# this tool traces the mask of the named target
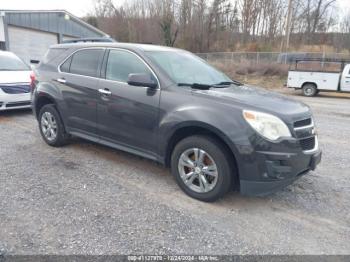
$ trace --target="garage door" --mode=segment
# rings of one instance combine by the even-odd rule
[[[56,34],[39,31],[18,27],[12,26],[8,26],[9,44],[9,49],[29,64],[29,60],[41,60],[43,56],[44,56],[50,45],[58,43],[58,38]]]

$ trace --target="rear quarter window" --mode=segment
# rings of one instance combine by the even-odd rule
[[[69,73],[70,71],[70,67],[72,59],[72,57],[70,57],[61,65],[60,69],[62,73],[63,72]]]

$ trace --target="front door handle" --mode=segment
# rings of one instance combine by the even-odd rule
[[[108,90],[110,89],[99,89],[98,92],[103,95],[109,96],[113,93],[112,92]]]
[[[66,83],[66,80],[63,78],[59,78],[55,80],[58,82],[64,84]]]

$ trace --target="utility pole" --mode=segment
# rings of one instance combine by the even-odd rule
[[[294,0],[289,0],[288,7],[287,19],[286,34],[286,44],[285,48],[286,52],[288,52],[290,41],[291,26],[292,14],[292,1]]]

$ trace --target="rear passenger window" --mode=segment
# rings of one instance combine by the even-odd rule
[[[151,71],[148,68],[137,56],[131,53],[125,51],[117,50],[111,50],[109,54],[106,71],[106,79],[118,81],[127,83],[129,74],[138,73],[144,73],[152,75]]]
[[[100,49],[85,49],[87,50],[82,50],[77,52],[73,55],[71,63],[69,72],[73,74],[77,74],[86,76],[97,77],[98,75],[98,68],[102,58],[104,50]]]

